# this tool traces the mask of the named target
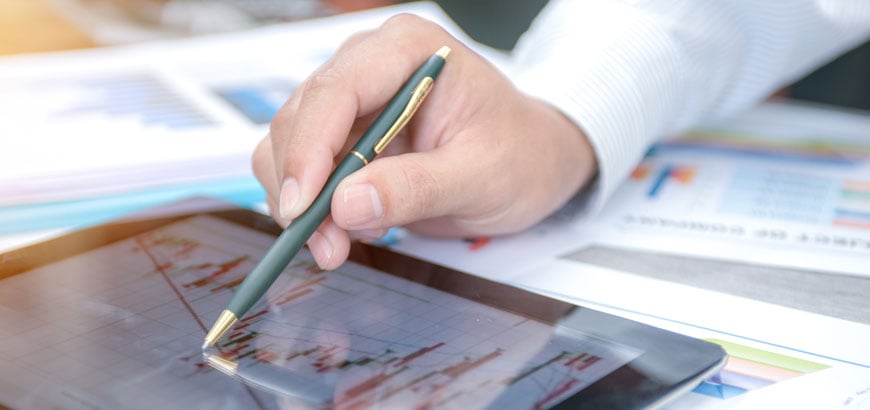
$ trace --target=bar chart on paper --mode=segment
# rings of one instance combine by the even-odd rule
[[[271,123],[272,118],[282,105],[288,100],[296,86],[291,82],[284,79],[265,79],[257,82],[241,84],[227,84],[216,87],[213,92],[239,112],[253,124],[262,125]]]
[[[79,70],[51,76],[18,74],[14,79],[0,78],[4,85],[0,98],[0,133],[20,136],[0,140],[0,220],[0,230],[4,233],[88,225],[116,218],[133,211],[191,196],[211,196],[231,201],[241,206],[250,207],[263,202],[263,190],[250,171],[250,154],[265,132],[265,127],[296,86],[288,77],[247,68],[244,72],[211,67],[207,70],[195,64],[179,64],[171,70],[163,66],[144,67],[125,62],[121,68],[107,62],[86,71]]]
[[[736,216],[757,220],[860,229],[870,229],[870,181],[838,176],[824,175],[760,166],[749,165],[727,169],[719,164],[703,164],[650,160],[639,165],[631,174],[631,183],[639,184],[646,202],[654,206],[659,199],[666,201],[669,206],[680,206],[684,212],[709,213],[718,217]],[[721,181],[723,175],[727,176],[728,181]],[[716,187],[718,182],[723,182],[722,187]]]
[[[703,129],[657,143],[629,175],[596,219],[581,226],[599,244],[647,251],[731,260],[783,267],[866,275],[866,258],[870,248],[870,142],[861,133],[849,132],[846,126],[829,134],[805,124],[790,124],[804,111],[773,107],[790,114],[787,119],[762,117],[743,121],[736,119],[718,128]],[[848,117],[862,125],[866,119]]]
[[[723,346],[729,355],[728,364],[718,374],[704,382],[694,390],[695,393],[714,398],[725,400],[742,395],[747,392],[828,368],[829,366],[770,352],[765,351],[715,339],[707,340]]]
[[[7,101],[0,96],[0,105],[11,108],[5,112],[17,113],[15,119],[23,127],[46,123],[54,125],[65,124],[69,126],[98,126],[102,128],[111,125],[137,129],[160,128],[168,130],[186,130],[217,126],[217,121],[165,81],[152,73],[130,72],[111,75],[69,77],[43,81],[38,84],[25,82],[19,92],[12,90],[6,95],[11,98],[16,96],[15,101]]]
[[[103,121],[114,118],[135,117],[145,126],[160,126],[177,129],[203,127],[216,124],[210,118],[156,79],[146,75],[139,76],[121,76],[113,78],[98,78],[85,79],[78,85],[88,94],[97,97],[81,101],[76,106],[55,112],[59,119],[90,115],[101,116]]]
[[[870,206],[870,182],[863,180],[853,172],[870,159],[870,144],[846,143],[820,139],[785,141],[748,135],[708,132],[696,132],[657,144],[650,152],[646,161],[637,166],[631,174],[630,183],[640,184],[648,199],[685,194],[697,197],[704,193],[713,193],[712,198],[720,201],[708,203],[716,212],[726,215],[736,215],[762,219],[846,225],[845,218],[862,219]],[[712,192],[712,187],[719,185],[725,188],[723,192]]]
[[[235,288],[271,243],[269,236],[211,217],[196,217],[0,281],[4,310],[0,310],[0,354],[10,366],[0,372],[0,385],[20,387],[13,395],[0,390],[0,404],[64,405],[74,400],[94,408],[116,408],[121,400],[143,408],[167,406],[241,408],[274,408],[279,397],[301,397],[316,407],[365,408],[374,405],[430,408],[509,403],[529,408],[548,408],[641,354],[634,349],[598,340],[554,335],[551,326],[497,310],[356,265],[325,273],[317,269],[310,258],[297,258],[249,315],[243,317],[215,349],[219,358],[239,364],[237,376],[248,383],[241,383],[210,368],[198,348],[207,327],[224,307]],[[37,326],[19,320],[24,314],[41,317]],[[33,391],[28,388],[47,385],[55,387]],[[50,287],[44,286],[47,277],[54,278]],[[29,298],[8,296],[25,293]],[[274,386],[263,390],[250,386]]]

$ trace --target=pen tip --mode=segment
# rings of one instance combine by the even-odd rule
[[[440,48],[435,54],[436,55],[446,60],[449,55],[451,52],[451,48],[445,45]]]
[[[238,320],[235,314],[228,310],[224,310],[220,315],[206,336],[203,345],[203,350],[208,348],[215,344],[227,331]]]

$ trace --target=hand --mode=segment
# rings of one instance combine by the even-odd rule
[[[455,237],[504,234],[519,231],[536,223],[561,206],[591,179],[597,167],[593,152],[583,132],[551,105],[521,93],[498,70],[435,24],[415,16],[399,14],[372,32],[358,34],[348,40],[329,61],[313,73],[273,118],[269,135],[258,145],[253,156],[254,173],[267,190],[267,201],[276,220],[284,227],[310,205],[334,167],[412,72],[444,44],[453,49],[431,92],[411,121],[378,158],[340,183],[331,203],[331,213],[307,243],[321,269],[334,269],[346,260],[351,237],[376,238],[393,226],[404,226],[422,234]]]

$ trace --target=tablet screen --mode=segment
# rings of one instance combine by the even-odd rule
[[[556,301],[544,309],[510,309],[512,298],[497,297],[500,302],[487,304],[485,294],[478,300],[350,262],[333,271],[320,271],[307,253],[295,258],[263,299],[208,353],[199,349],[205,333],[229,300],[234,290],[274,240],[274,235],[211,215],[200,215],[178,220],[28,269],[3,272],[0,289],[0,402],[13,408],[333,408],[352,409],[375,408],[552,408],[646,353],[646,348],[560,324],[560,318],[572,316],[573,307]],[[519,306],[526,302],[519,296],[513,299]]]

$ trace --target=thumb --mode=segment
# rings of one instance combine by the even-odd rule
[[[480,187],[469,188],[468,179],[468,175],[475,175],[473,167],[463,163],[465,155],[457,155],[443,146],[431,151],[411,153],[380,158],[345,179],[338,186],[332,202],[332,217],[339,226],[348,230],[370,230],[402,225],[449,215],[453,216],[480,209]],[[457,230],[446,225],[443,234],[448,234]]]

